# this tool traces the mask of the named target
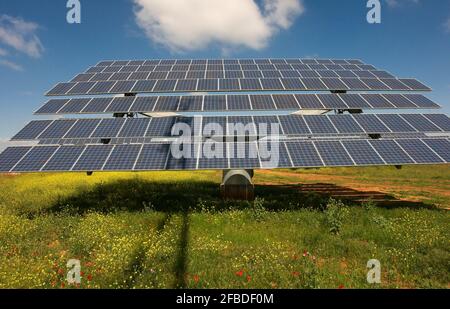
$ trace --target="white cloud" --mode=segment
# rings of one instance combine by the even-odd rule
[[[450,32],[450,18],[444,23],[444,27],[447,32]]]
[[[419,2],[419,0],[386,0],[386,4],[387,3],[389,7],[398,7],[404,4],[410,4],[410,3],[414,4],[418,4]]]
[[[44,50],[44,48],[36,33],[39,27],[36,23],[26,21],[21,18],[12,17],[8,15],[0,15],[0,43],[34,58],[39,58]]]
[[[0,66],[3,66],[11,69],[15,71],[23,71],[23,67],[22,66],[18,64],[8,60],[0,59]]]
[[[270,39],[281,29],[288,29],[297,17],[304,12],[303,0],[258,0],[259,5],[253,0],[133,0],[135,4],[135,15],[138,26],[143,29],[147,37],[156,43],[164,46],[175,52],[198,50],[213,45],[219,45],[224,51],[239,47],[244,47],[258,50],[266,47]]]
[[[8,52],[4,49],[0,48],[0,56],[4,56],[8,55]]]

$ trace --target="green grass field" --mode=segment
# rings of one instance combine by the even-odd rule
[[[222,176],[219,172],[115,173],[98,173],[89,178],[84,174],[40,174],[0,176],[0,288],[76,288],[65,283],[68,259],[79,259],[82,264],[82,288],[350,288],[450,288],[450,214],[445,208],[450,207],[450,166],[406,167],[399,171],[392,168],[366,168],[293,171],[259,171],[255,175],[257,201],[253,202],[225,202],[220,199],[218,187]],[[357,196],[380,195],[387,202],[377,207],[372,203],[340,202],[312,192],[324,189],[337,199]],[[373,286],[366,283],[367,261],[378,258],[382,267],[382,284]]]

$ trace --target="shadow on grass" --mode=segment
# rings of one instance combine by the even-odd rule
[[[129,180],[120,180],[116,182],[104,183],[95,186],[88,190],[80,192],[76,195],[61,199],[44,211],[54,213],[64,211],[74,214],[83,214],[87,212],[95,212],[108,213],[120,211],[140,212],[149,210],[164,212],[168,214],[174,213],[237,210],[250,208],[252,204],[247,201],[225,201],[221,199],[218,184],[214,182],[152,182],[136,178]],[[380,192],[364,192],[331,184],[301,184],[297,185],[255,185],[255,196],[265,199],[265,209],[272,211],[287,211],[306,208],[324,210],[330,197],[342,200],[350,205],[357,205],[371,200],[381,207],[392,208],[419,208],[436,209],[435,206],[419,202],[400,200],[388,194]],[[163,229],[170,217],[169,215],[159,228]]]

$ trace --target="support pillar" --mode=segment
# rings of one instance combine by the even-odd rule
[[[223,173],[223,180],[221,186],[221,195],[223,199],[236,200],[247,200],[251,201],[254,200],[254,185],[252,181],[254,174],[254,170],[225,170]]]

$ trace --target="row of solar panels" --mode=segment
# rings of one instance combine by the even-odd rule
[[[143,137],[167,137],[184,135],[189,132],[180,132],[176,130],[188,128],[191,130],[190,136],[244,136],[291,135],[300,136],[322,134],[344,134],[349,135],[366,134],[401,133],[435,133],[450,132],[450,118],[445,115],[439,114],[420,115],[416,114],[404,114],[400,115],[390,114],[357,114],[353,115],[303,116],[298,115],[278,116],[240,116],[218,117],[175,117],[153,118],[128,118],[80,119],[44,120],[31,122],[15,136],[12,140],[32,140],[72,138],[120,138]]]
[[[140,60],[124,60],[102,61],[95,66],[112,66],[141,65],[218,65],[225,64],[223,65],[238,64],[244,65],[255,64],[323,64],[330,65],[334,64],[339,65],[365,65],[361,60],[353,59],[302,59],[297,58],[293,59],[162,59]]]
[[[267,91],[430,91],[430,88],[415,79],[383,79],[373,78],[371,79],[359,78],[275,78],[273,79],[199,79],[177,80],[155,80],[121,81],[79,82],[60,83],[47,93],[47,96],[82,95],[111,94],[138,93],[194,92]]]
[[[184,145],[186,153],[190,153],[189,157],[180,158],[174,155],[170,145],[166,144],[104,145],[76,146],[51,146],[17,147],[9,148],[0,155],[0,172],[9,172],[102,171],[145,170],[185,170],[282,168],[293,168],[349,166],[394,165],[450,163],[450,141],[446,139],[405,139],[399,140],[311,141],[284,142],[271,145],[270,154],[263,151],[258,143],[196,144]]]
[[[51,99],[34,114],[90,114],[113,113],[144,113],[177,112],[201,112],[236,111],[307,110],[314,110],[391,109],[431,109],[441,107],[422,95],[416,94],[331,94],[277,94],[273,95],[211,95],[189,96],[162,96],[99,98],[69,99]]]
[[[173,71],[169,72],[159,71],[147,71],[151,68],[145,67],[139,68],[140,71],[126,71],[134,68],[123,69],[112,67],[108,67],[102,71],[112,71],[110,72],[91,72],[79,74],[70,81],[73,82],[102,81],[137,80],[152,80],[177,79],[181,80],[186,79],[210,79],[249,78],[369,78],[383,78],[387,79],[396,77],[385,71],[361,71],[343,70],[339,71],[329,70],[318,71],[312,70],[285,70],[281,71],[275,70],[250,70],[246,71],[238,70],[228,70],[214,71],[210,70],[188,71]],[[121,71],[112,72],[119,69]]]

